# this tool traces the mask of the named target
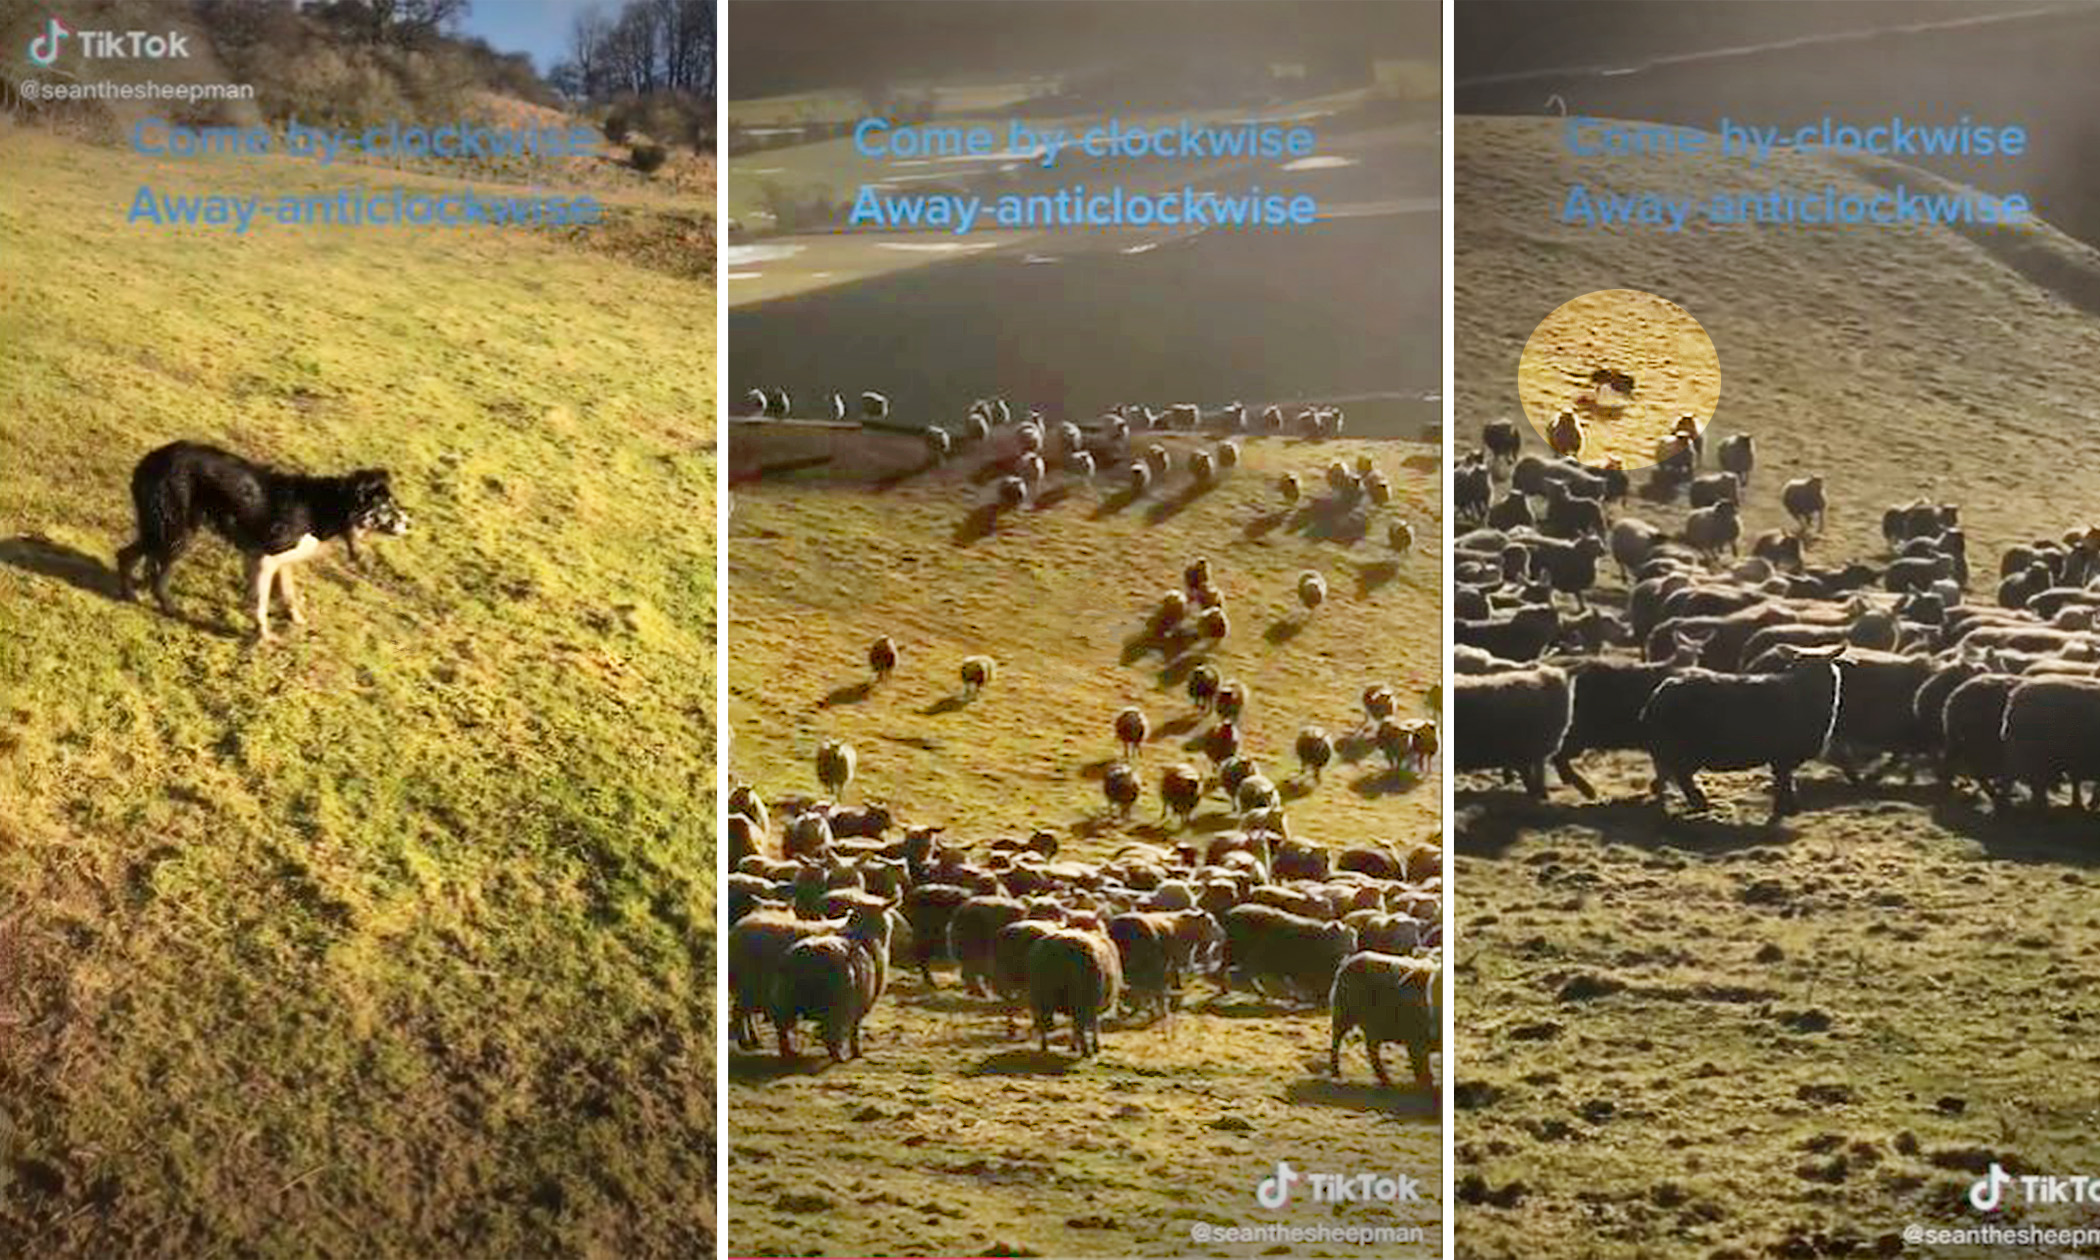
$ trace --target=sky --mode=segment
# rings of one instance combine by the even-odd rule
[[[535,68],[543,75],[565,55],[569,33],[575,14],[596,7],[611,12],[619,6],[612,0],[472,0],[470,11],[459,27],[462,33],[482,38],[500,52],[525,52],[531,55]]]

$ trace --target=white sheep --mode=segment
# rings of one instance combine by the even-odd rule
[[[996,663],[991,657],[983,655],[972,655],[964,659],[959,670],[965,696],[973,698],[991,682],[996,672]]]
[[[890,400],[883,394],[873,391],[866,391],[861,394],[860,400],[863,416],[868,419],[886,419],[890,411]]]
[[[1300,575],[1297,588],[1300,601],[1310,614],[1325,602],[1328,593],[1325,579],[1316,572],[1308,571]]]

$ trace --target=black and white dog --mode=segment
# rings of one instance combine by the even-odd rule
[[[378,469],[359,470],[342,476],[318,477],[276,470],[208,445],[179,441],[150,452],[136,466],[131,483],[140,537],[118,552],[117,563],[124,598],[134,598],[134,572],[141,558],[146,561],[154,596],[165,613],[175,612],[167,587],[174,562],[190,547],[201,527],[208,527],[242,552],[259,638],[270,641],[269,608],[273,589],[279,590],[294,624],[305,622],[290,567],[315,555],[325,540],[343,537],[353,562],[359,560],[355,538],[363,531],[399,536],[408,532],[408,518],[393,499],[388,472]]]

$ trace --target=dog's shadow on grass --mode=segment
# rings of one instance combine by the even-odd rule
[[[119,602],[123,601],[120,578],[114,568],[99,558],[36,535],[22,535],[0,542],[0,562],[37,575],[62,581],[78,589]]]
[[[969,704],[972,697],[966,693],[957,692],[946,696],[923,708],[919,711],[922,716],[942,716],[959,711]]]
[[[0,563],[43,577],[63,582],[81,591],[101,596],[113,602],[126,604],[118,572],[100,558],[37,535],[18,535],[0,542]],[[229,639],[244,638],[242,629],[219,622],[205,620],[178,610],[168,616],[194,629]]]

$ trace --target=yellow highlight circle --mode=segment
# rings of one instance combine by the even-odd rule
[[[1682,306],[1636,288],[1594,291],[1566,302],[1541,321],[1528,339],[1518,366],[1518,394],[1532,428],[1552,447],[1557,419],[1571,413],[1578,423],[1560,422],[1563,450],[1571,431],[1581,435],[1580,459],[1594,466],[1615,459],[1629,470],[1657,463],[1657,446],[1689,415],[1702,433],[1719,404],[1721,377],[1717,348],[1698,321]],[[1631,391],[1619,388],[1630,377]]]

